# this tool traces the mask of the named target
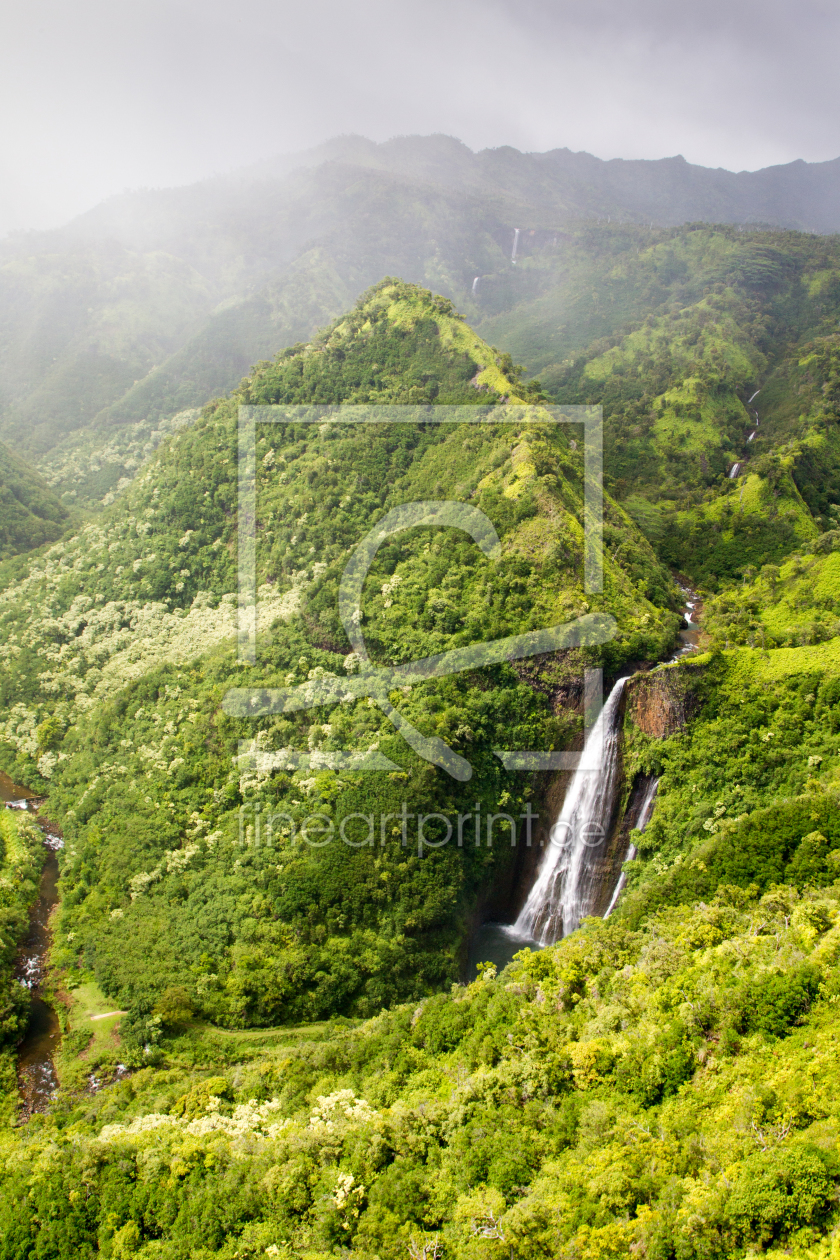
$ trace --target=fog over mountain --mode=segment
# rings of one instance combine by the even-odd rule
[[[567,0],[458,0],[397,6],[370,0],[349,7],[330,0],[292,7],[261,0],[129,4],[84,0],[70,9],[54,0],[35,0],[31,5],[5,7],[0,19],[0,104],[5,122],[0,144],[0,231],[52,227],[124,188],[174,186],[233,169],[269,153],[298,151],[348,131],[383,141],[394,135],[437,132],[459,135],[473,150],[508,145],[537,152],[567,146],[606,158],[660,158],[681,153],[691,162],[738,171],[796,160],[823,161],[838,157],[836,56],[840,13],[824,0],[682,4],[653,0],[601,0],[582,6]]]
[[[253,363],[311,335],[387,274],[402,277],[451,298],[478,329],[512,349],[532,373],[560,365],[585,327],[595,336],[587,314],[569,341],[569,296],[576,236],[586,224],[642,226],[651,233],[697,221],[830,232],[840,229],[840,161],[788,165],[737,174],[691,165],[682,158],[608,162],[563,148],[539,155],[507,147],[474,152],[457,139],[441,135],[396,139],[379,145],[358,135],[339,138],[294,156],[267,158],[234,174],[174,189],[126,193],[108,200],[57,230],[13,237],[0,246],[0,437],[22,451],[69,503],[97,503],[118,489],[166,432],[191,418],[191,411],[234,386]],[[542,303],[533,332],[525,307]],[[486,324],[516,310],[511,327]],[[604,314],[606,332],[616,317]]]

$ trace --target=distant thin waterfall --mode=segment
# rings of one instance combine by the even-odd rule
[[[478,289],[480,278],[479,276],[476,276],[473,281],[472,286],[472,294],[476,295]]]
[[[514,228],[514,235],[511,258],[511,262],[515,262],[517,254],[520,232],[520,228]]]
[[[635,829],[639,831],[644,831],[650,818],[658,786],[659,779],[653,779],[647,789],[643,799]],[[626,883],[626,873],[622,870],[604,916],[605,920],[611,914]],[[636,845],[630,844],[624,860],[626,862],[636,857]]]
[[[615,685],[586,741],[580,766],[572,778],[559,816],[551,831],[550,843],[525,906],[509,932],[511,936],[549,944],[575,930],[582,918],[590,912],[598,892],[598,874],[594,860],[606,844],[618,786],[621,699],[626,679],[621,679]]]
[[[736,462],[730,470],[729,474],[729,479],[735,479],[739,474],[741,467],[742,466],[740,462]]]

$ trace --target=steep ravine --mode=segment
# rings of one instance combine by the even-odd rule
[[[15,971],[16,977],[30,989],[31,1005],[27,1030],[18,1050],[18,1086],[20,1094],[22,1118],[27,1119],[33,1114],[45,1110],[55,1094],[58,1084],[53,1060],[61,1038],[59,1020],[53,1007],[44,999],[44,987],[47,976],[47,957],[51,943],[50,916],[57,903],[58,865],[56,847],[60,843],[52,837],[45,837],[46,855],[39,884],[38,897],[31,911],[29,931],[20,949]]]

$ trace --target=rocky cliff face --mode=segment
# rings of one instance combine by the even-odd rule
[[[643,733],[654,738],[665,738],[684,728],[699,706],[699,700],[692,685],[692,675],[695,671],[682,668],[670,668],[635,675],[629,682],[627,689],[627,714]]]

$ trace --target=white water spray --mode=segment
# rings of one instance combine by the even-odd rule
[[[658,786],[659,779],[653,779],[647,789],[643,799],[635,829],[639,831],[644,831],[650,818]],[[626,883],[626,873],[622,870],[608,906],[603,917],[608,918],[614,909],[620,895]],[[630,843],[624,862],[634,859],[637,851],[635,845]]]
[[[736,462],[732,467],[728,475],[730,479],[735,479],[739,474],[741,467],[742,466],[740,462]]]
[[[473,281],[472,286],[472,293],[474,297],[477,292],[479,284],[480,278],[479,276],[476,276]]]
[[[520,228],[514,228],[514,235],[511,258],[512,263],[516,261],[520,232]]]
[[[559,816],[551,831],[549,845],[526,903],[516,921],[507,931],[510,936],[547,945],[574,931],[584,916],[591,912],[598,889],[598,874],[596,858],[606,845],[615,802],[619,767],[621,699],[626,679],[620,679],[615,685],[586,741],[580,766],[572,778]]]

